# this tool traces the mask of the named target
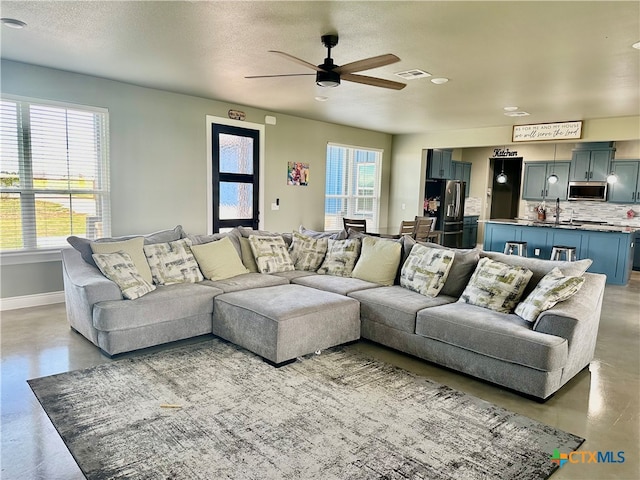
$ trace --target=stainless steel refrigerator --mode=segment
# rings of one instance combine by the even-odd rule
[[[434,180],[428,179],[426,183],[425,216],[437,216],[436,229],[442,231],[442,245],[451,247],[462,248],[463,234],[464,200],[465,183],[458,180]]]

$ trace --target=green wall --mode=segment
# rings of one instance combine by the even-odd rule
[[[206,145],[206,115],[226,117],[229,109],[244,110],[247,122],[263,124],[265,115],[276,116],[277,125],[266,125],[265,144],[265,210],[262,214],[264,228],[275,231],[292,231],[302,223],[309,228],[322,229],[324,216],[324,167],[327,142],[332,142],[384,149],[380,224],[386,226],[392,135],[304,119],[234,104],[146,88],[105,79],[3,60],[1,66],[1,93],[103,107],[110,111],[110,153],[112,232],[113,236],[151,232],[181,224],[188,233],[206,233],[207,224]],[[4,298],[63,290],[60,261],[14,265],[3,264],[0,273],[0,297]],[[310,163],[310,185],[306,187],[286,186],[287,161],[303,161]],[[280,197],[280,209],[272,212],[268,206]]]

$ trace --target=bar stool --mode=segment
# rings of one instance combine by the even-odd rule
[[[562,260],[563,253],[566,261],[576,261],[576,247],[570,246],[553,245],[551,255],[551,260]]]
[[[504,254],[511,255],[516,255],[520,256],[527,257],[527,242],[521,241],[508,241],[505,243]]]

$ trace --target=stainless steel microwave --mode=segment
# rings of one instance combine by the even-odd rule
[[[568,200],[573,201],[607,201],[607,182],[586,182],[576,181],[574,182],[569,182],[568,191]]]

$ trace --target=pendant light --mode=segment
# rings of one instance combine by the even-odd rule
[[[558,177],[555,173],[556,152],[557,148],[557,144],[555,144],[554,147],[554,157],[552,174],[547,178],[547,180],[549,184],[553,184],[557,183],[559,178]]]
[[[616,173],[613,171],[608,175],[606,180],[608,184],[613,184],[617,182],[618,181],[618,177]]]
[[[507,182],[507,177],[505,173],[504,172],[504,160],[503,158],[502,163],[501,173],[498,174],[496,178],[496,182],[500,184],[503,184]]]

